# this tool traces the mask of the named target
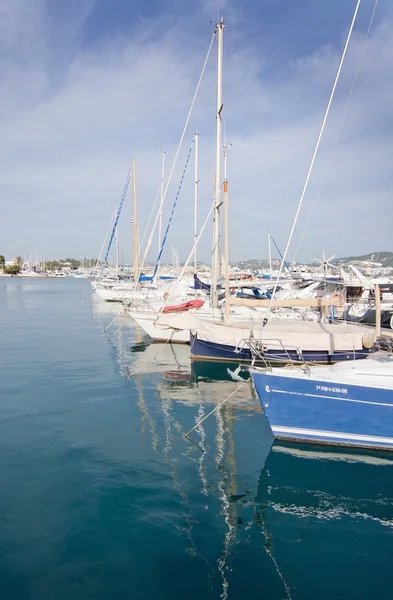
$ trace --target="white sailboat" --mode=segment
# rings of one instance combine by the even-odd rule
[[[199,321],[225,324],[230,328],[239,324],[244,328],[253,329],[256,321],[261,322],[267,309],[258,301],[251,306],[241,302],[234,306],[235,301],[231,297],[230,288],[239,282],[230,281],[229,267],[228,186],[226,167],[227,150],[222,144],[223,88],[223,45],[224,23],[222,19],[216,26],[217,44],[217,85],[216,108],[216,144],[213,227],[212,264],[210,282],[210,306],[207,302],[202,306],[188,302],[193,293],[190,289],[183,295],[178,291],[175,297],[169,288],[165,293],[166,298],[157,302],[153,300],[145,305],[130,306],[129,313],[143,330],[155,341],[166,341],[186,343],[190,342],[190,328],[179,329],[171,327],[170,323],[180,322],[161,315],[168,302],[172,304],[177,301],[184,304],[173,308],[173,312],[188,311],[194,325]],[[297,309],[290,306],[285,306],[276,309],[271,315],[271,320],[320,321],[322,315],[307,310],[304,306]],[[316,297],[320,282],[312,282],[294,292],[289,283],[289,288],[277,293],[277,298],[309,298]],[[197,201],[198,162],[196,153],[195,160],[195,213],[194,236],[197,243],[196,207]],[[224,233],[225,251],[222,255],[220,247],[221,217],[221,205],[224,205]],[[220,281],[222,262],[224,267],[225,295],[219,285]],[[224,151],[224,180],[221,186],[222,156]],[[196,298],[207,298],[202,294],[194,293]],[[262,279],[265,291],[269,283]],[[245,330],[242,329],[242,340],[245,336]],[[198,135],[194,149],[197,150]],[[188,323],[187,318],[183,318],[183,323]],[[194,255],[194,266],[196,266],[196,255]]]
[[[292,227],[271,298],[266,304],[266,314],[257,331],[251,330],[248,336],[236,325],[225,324],[217,328],[208,326],[202,321],[192,329],[191,342],[191,359],[214,360],[236,360],[236,356],[241,360],[252,361],[256,352],[262,360],[269,358],[274,360],[302,362],[306,361],[327,363],[350,359],[365,358],[371,352],[375,337],[369,330],[356,324],[336,323],[309,323],[301,322],[289,324],[271,321],[271,309],[287,306],[315,306],[321,310],[325,307],[342,305],[342,298],[338,297],[325,298],[295,299],[290,302],[286,299],[278,299],[275,294],[280,276],[284,265],[319,147],[332,102],[359,6],[358,1],[350,29],[312,156]],[[227,297],[227,303],[232,305],[247,304],[256,305],[256,300],[244,301]],[[257,305],[262,305],[263,301]]]

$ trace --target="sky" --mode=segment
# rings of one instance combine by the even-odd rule
[[[121,197],[131,159],[135,158],[140,239],[144,234],[160,185],[162,153],[165,149],[167,179],[218,17],[224,17],[224,86],[223,113],[229,187],[230,261],[267,257],[267,231],[271,233],[281,250],[285,248],[357,1],[353,0],[219,0],[151,0],[0,0],[0,255],[38,256],[46,260],[64,257],[98,257]],[[301,210],[289,256],[305,262],[322,255],[352,255],[391,249],[393,190],[393,2],[378,0],[368,37],[367,33],[376,0],[362,0],[347,54]],[[199,132],[198,226],[204,221],[212,203],[215,163],[216,45],[215,41],[166,196],[162,221],[165,229],[195,130]],[[187,167],[163,258],[171,260],[173,247],[184,261],[192,248],[194,224],[194,154]],[[119,245],[125,263],[132,258],[132,202],[129,188],[119,223]],[[198,247],[199,260],[210,262],[212,229],[209,222]],[[158,240],[154,238],[149,260],[156,259]]]

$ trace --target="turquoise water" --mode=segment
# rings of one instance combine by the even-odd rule
[[[354,454],[280,445],[273,446],[267,423],[248,385],[190,435],[192,442],[182,435],[239,384],[215,380],[213,370],[191,372],[187,347],[150,345],[137,328],[119,318],[105,333],[118,308],[96,301],[87,280],[0,279],[0,598],[5,600],[94,599],[181,599],[258,598],[275,599],[393,598],[393,457],[387,454]]]

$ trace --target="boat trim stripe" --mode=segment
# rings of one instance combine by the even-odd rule
[[[323,438],[332,438],[344,440],[344,439],[368,442],[376,442],[388,444],[393,444],[393,438],[378,436],[372,436],[349,433],[345,433],[307,429],[287,427],[277,426],[272,426],[272,430],[274,434],[294,434],[308,436],[308,437],[313,436]]]

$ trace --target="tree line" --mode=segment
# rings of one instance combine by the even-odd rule
[[[38,264],[31,267],[34,270],[38,272],[53,271],[57,271],[67,267],[73,270],[78,270],[79,268],[83,268],[87,269],[95,267],[97,264],[97,259],[93,258],[88,259],[86,258],[80,260],[72,258],[66,258],[57,260],[43,261]],[[12,264],[6,265],[6,260],[5,256],[0,254],[0,271],[2,270],[6,274],[16,275],[21,272],[23,265],[23,260],[21,256],[18,256],[12,260]]]
[[[23,261],[22,257],[18,256],[13,260],[13,264],[9,265],[6,265],[6,260],[4,255],[0,255],[0,268],[4,273],[13,275],[14,274],[18,274],[21,270],[23,265]]]

